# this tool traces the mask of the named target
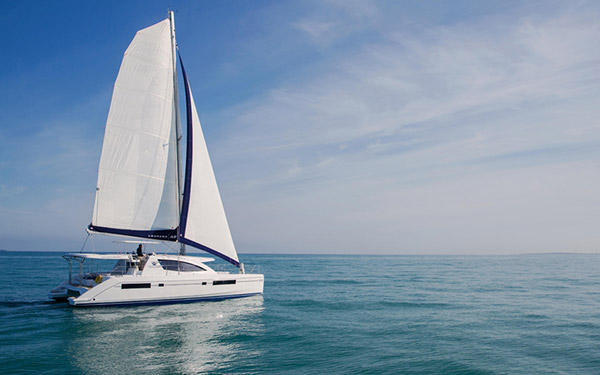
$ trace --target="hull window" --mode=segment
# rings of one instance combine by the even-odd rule
[[[215,280],[217,281],[213,281],[213,285],[221,285],[236,284],[236,280]]]
[[[151,288],[151,284],[149,283],[137,283],[135,284],[123,284],[121,285],[121,289],[134,289],[147,288]]]

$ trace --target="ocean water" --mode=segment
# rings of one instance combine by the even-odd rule
[[[600,255],[438,256],[242,255],[245,264],[258,264],[265,275],[265,295],[250,298],[178,305],[75,309],[64,304],[46,303],[46,292],[67,277],[66,263],[58,253],[32,252],[2,252],[0,256],[0,373],[71,374],[198,374],[600,374]]]

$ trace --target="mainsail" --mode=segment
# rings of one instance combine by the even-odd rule
[[[106,127],[98,175],[98,182],[92,222],[88,227],[89,231],[179,242],[206,251],[222,258],[235,265],[240,266],[225,214],[196,109],[185,71],[181,62],[186,95],[187,121],[187,133],[186,164],[183,198],[179,199],[178,188],[181,178],[178,165],[177,114],[178,107],[175,77],[174,38],[171,13],[171,18],[139,31],[126,51],[115,85]]]
[[[176,158],[174,101],[173,70],[169,19],[138,32],[125,53],[115,85],[107,122],[98,173],[98,181],[91,230],[144,237],[161,237],[170,232],[175,233],[178,224]]]

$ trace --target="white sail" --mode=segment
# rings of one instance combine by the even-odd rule
[[[106,127],[98,174],[98,180],[95,205],[90,229],[94,230],[94,226],[139,231],[176,228],[179,222],[178,211],[175,125],[175,110],[172,49],[169,19],[137,32],[125,53],[115,85]]]
[[[203,134],[191,90],[187,84],[187,92],[191,114],[192,142],[188,141],[188,147],[192,146],[191,161],[188,154],[187,164],[191,162],[191,169],[186,164],[186,188],[182,212],[182,221],[180,227],[180,241],[212,253],[226,259],[235,264],[239,263],[238,258],[228,224]],[[184,71],[184,80],[188,83]],[[190,133],[188,128],[188,138]]]

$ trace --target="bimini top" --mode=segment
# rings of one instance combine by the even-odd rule
[[[95,259],[117,260],[124,259],[126,260],[130,258],[130,254],[120,253],[108,253],[104,254],[92,253],[69,253],[63,256],[69,258]]]
[[[112,260],[122,260],[120,259],[129,260],[131,257],[131,255],[126,253],[107,253],[103,254],[93,253],[69,253],[64,255],[65,258],[97,259]],[[202,263],[212,262],[215,260],[213,258],[205,257],[187,256],[166,254],[154,254],[158,259],[187,261],[201,262]]]

